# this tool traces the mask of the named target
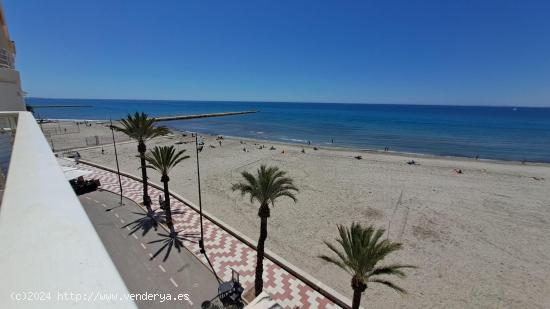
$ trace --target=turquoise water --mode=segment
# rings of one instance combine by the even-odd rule
[[[54,99],[27,98],[27,103],[35,107],[39,117],[65,119],[120,119],[130,112],[143,111],[153,116],[206,113],[249,110],[259,110],[260,113],[216,118],[166,122],[169,127],[206,133],[300,143],[310,142],[315,145],[351,147],[365,149],[383,149],[388,146],[391,150],[426,154],[484,158],[493,159],[544,162],[550,162],[550,108],[477,107],[412,105],[296,103],[215,102],[199,101],[96,100]],[[40,108],[41,105],[77,105],[90,107]]]

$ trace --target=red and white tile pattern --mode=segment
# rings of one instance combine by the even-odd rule
[[[230,280],[232,268],[240,274],[240,281],[245,289],[253,287],[255,274],[256,251],[231,235],[209,220],[203,217],[205,247],[211,262],[219,277],[223,280]],[[340,308],[335,304],[300,280],[266,258],[264,264],[264,290],[271,295],[273,299],[285,308]],[[186,233],[200,233],[199,214],[187,205],[175,199],[171,199],[171,206],[173,210],[181,210],[183,214],[173,216],[176,230]],[[102,188],[116,193],[120,193],[117,174],[90,166],[84,168],[93,172],[89,177],[100,179]],[[142,202],[142,186],[141,182],[122,176],[123,196],[138,202]],[[163,193],[159,190],[149,186],[149,194],[153,202],[153,210],[159,207],[157,197]],[[207,262],[202,254],[200,254],[198,244],[191,242],[185,244],[205,265]]]

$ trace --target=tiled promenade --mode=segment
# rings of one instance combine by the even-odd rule
[[[254,282],[256,253],[254,249],[230,234],[208,219],[203,217],[204,236],[206,252],[218,276],[223,280],[229,280],[231,276],[231,268],[239,272],[241,282],[246,289],[253,287]],[[272,295],[273,299],[286,308],[340,308],[338,306],[294,276],[268,259],[264,259],[264,290]],[[180,210],[183,214],[174,216],[176,230],[186,233],[200,233],[199,214],[187,205],[174,198],[171,202],[172,210]],[[105,170],[81,164],[79,168],[94,172],[90,177],[100,179],[102,188],[120,194],[117,174]],[[123,195],[137,202],[142,202],[142,183],[122,175]],[[185,242],[185,246],[206,264],[206,259],[199,252],[199,244],[192,242]],[[153,209],[159,208],[157,197],[163,193],[154,187],[149,186],[149,194],[153,201]]]

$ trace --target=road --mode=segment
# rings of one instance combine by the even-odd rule
[[[159,295],[156,300],[135,300],[140,309],[157,308],[200,308],[202,301],[211,299],[216,295],[218,285],[213,273],[190,252],[184,248],[179,253],[174,247],[167,260],[163,262],[165,250],[151,261],[150,259],[165,243],[149,243],[163,238],[156,233],[167,233],[160,226],[156,232],[152,229],[144,235],[141,229],[130,235],[130,228],[123,227],[133,221],[142,217],[146,214],[136,203],[128,199],[123,200],[123,206],[119,207],[120,196],[103,190],[81,195],[79,198],[92,223],[124,281],[130,293],[158,293],[164,295],[170,293],[173,300],[179,294],[188,294],[180,296],[181,300],[166,301],[162,302]]]

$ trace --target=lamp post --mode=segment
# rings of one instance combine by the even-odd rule
[[[199,204],[200,226],[200,238],[199,243],[200,253],[204,255],[218,283],[222,283],[220,279],[217,275],[215,270],[209,259],[204,247],[203,221],[202,210],[202,200],[201,196],[200,177],[199,151],[200,153],[204,146],[203,144],[199,145],[198,142],[198,135],[199,134],[195,133],[195,140],[197,164],[197,178],[198,182]]]
[[[203,228],[202,207],[201,190],[200,173],[199,154],[202,150],[203,149],[203,145],[198,145],[198,135],[196,132],[195,134],[196,157],[197,169],[198,191],[199,202],[200,224],[200,232],[201,236],[199,241],[200,253],[204,254],[205,253],[203,237]]]
[[[120,205],[124,204],[123,203],[123,190],[121,182],[121,177],[120,173],[118,157],[117,152],[116,144],[115,139],[113,126],[112,121],[112,119],[110,119],[110,127],[112,134],[113,144],[114,148],[115,158],[117,169],[117,173],[119,182],[120,194]]]

